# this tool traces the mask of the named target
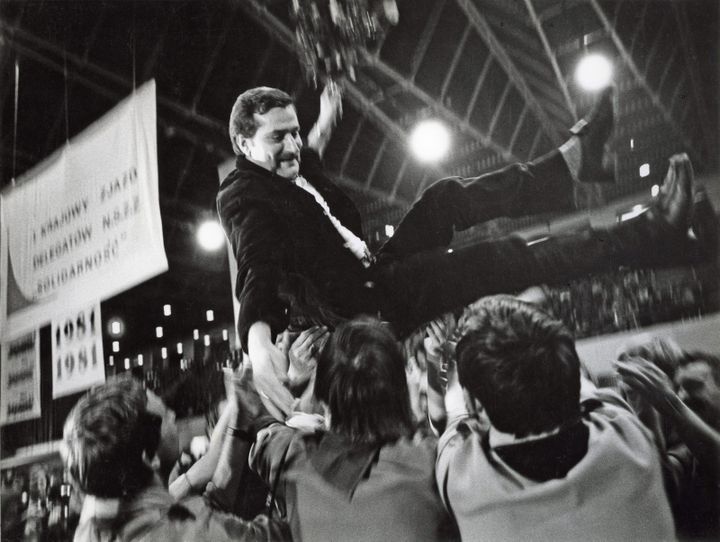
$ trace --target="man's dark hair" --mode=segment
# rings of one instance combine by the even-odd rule
[[[538,307],[509,296],[490,296],[482,299],[470,307],[461,319],[458,331],[461,338],[457,345],[456,354],[460,384],[482,404],[493,426],[499,430],[519,437],[546,432],[575,419],[579,414],[580,365],[571,333],[561,322],[552,318]]]
[[[237,136],[241,135],[248,138],[254,136],[258,126],[254,117],[256,113],[261,115],[276,107],[284,108],[295,103],[285,91],[269,87],[255,87],[244,92],[237,98],[231,112],[229,124],[229,133],[233,149],[236,155],[242,154],[236,142]]]
[[[359,444],[382,444],[412,434],[412,418],[403,356],[393,333],[377,320],[369,318],[361,318],[340,324],[332,334],[319,357],[314,391],[315,397],[328,405],[331,416],[331,429]]]
[[[149,458],[154,456],[159,443],[161,418],[146,411],[147,397],[141,384],[133,378],[124,377],[111,380],[82,397],[69,414],[64,427],[64,442],[66,466],[75,485],[84,493],[104,498],[116,498],[130,496],[149,485],[154,474],[142,457],[145,452]]]

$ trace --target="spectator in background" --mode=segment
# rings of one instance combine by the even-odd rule
[[[275,422],[259,432],[250,456],[251,465],[273,489],[275,499],[284,505],[294,540],[368,540],[417,541],[445,539],[447,534],[442,529],[448,521],[434,483],[435,438],[415,438],[403,358],[393,333],[375,319],[360,319],[341,324],[329,338],[318,360],[314,392],[315,398],[324,404],[329,427],[312,430],[292,429],[293,417],[286,424]]]
[[[674,375],[674,380],[680,399],[709,425],[715,429],[720,431],[720,357],[704,352],[695,351],[689,353],[681,359],[680,365]]]
[[[657,438],[664,464],[666,486],[672,505],[679,536],[684,539],[717,540],[720,536],[720,436],[717,414],[720,410],[720,359],[711,355],[697,352],[678,359],[679,365],[674,373],[676,391],[671,380],[652,358],[629,357],[617,362],[616,367],[625,385],[656,411],[664,425],[670,426],[680,440],[667,445],[662,437]],[[650,423],[651,430],[658,426]],[[644,405],[639,404],[638,408],[642,410]]]
[[[469,308],[460,320],[456,336],[461,336],[456,349],[458,383],[449,385],[448,396],[465,394],[465,412],[448,412],[448,427],[439,441],[436,473],[443,500],[455,517],[463,540],[666,540],[674,537],[673,521],[663,486],[660,464],[651,434],[614,392],[597,390],[582,374],[572,335],[564,326],[537,307],[505,295],[484,298]],[[481,405],[491,426],[487,429],[469,413]]]
[[[260,402],[249,386],[248,378],[244,377],[237,385],[235,400],[239,405],[228,429],[218,467],[203,497],[193,497],[175,503],[149,465],[160,443],[162,417],[154,412],[140,383],[130,378],[113,380],[83,396],[70,413],[65,424],[63,454],[72,482],[85,496],[80,522],[75,534],[75,541],[148,540],[186,540],[201,541],[282,539],[279,525],[264,518],[248,522],[221,512],[236,493],[240,482],[241,465],[250,445],[251,419],[258,414]]]

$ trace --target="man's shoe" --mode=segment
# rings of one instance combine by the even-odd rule
[[[686,234],[692,218],[693,198],[693,185],[694,175],[691,161],[686,153],[673,155],[669,160],[669,168],[659,192],[648,212],[651,220],[665,223],[678,232]]]
[[[585,182],[614,183],[616,165],[613,158],[606,161],[614,162],[609,167],[605,165],[606,157],[605,147],[613,129],[614,121],[614,110],[613,103],[614,91],[611,85],[603,91],[596,105],[588,115],[576,123],[570,130],[571,134],[578,137],[581,149],[581,162],[578,174],[578,181]]]

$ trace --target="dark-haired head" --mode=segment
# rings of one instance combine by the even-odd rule
[[[281,90],[269,87],[256,87],[246,91],[239,95],[232,108],[229,123],[229,133],[233,149],[236,155],[241,155],[241,150],[236,139],[240,135],[247,138],[253,137],[258,127],[257,121],[254,117],[255,114],[262,115],[275,107],[283,108],[294,104],[293,100],[288,94]]]
[[[362,318],[343,323],[337,327],[326,344],[318,360],[315,387],[315,396],[329,407],[332,430],[359,444],[382,444],[412,434],[413,424],[403,357],[394,334],[376,319]]]
[[[458,331],[461,337],[456,350],[460,383],[485,409],[492,425],[499,430],[519,437],[546,432],[575,419],[579,413],[580,366],[572,335],[562,323],[552,318],[538,307],[509,296],[490,296],[482,299],[470,307],[460,320]]]
[[[133,378],[121,377],[109,381],[104,385],[91,391],[79,400],[68,416],[64,429],[64,454],[67,468],[74,483],[83,493],[104,498],[118,498],[135,494],[150,483],[154,473],[144,459],[154,457],[160,438],[161,418],[147,411],[147,397],[141,384]]]

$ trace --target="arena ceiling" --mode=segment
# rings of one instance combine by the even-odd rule
[[[699,171],[716,171],[718,154],[718,1],[707,0],[398,0],[399,22],[361,52],[356,81],[346,81],[344,115],[326,153],[327,168],[357,202],[365,219],[366,236],[380,239],[383,224],[392,223],[430,181],[444,175],[473,175],[545,153],[566,138],[567,128],[590,108],[594,96],[578,88],[572,76],[576,62],[586,52],[604,52],[615,64],[619,111],[615,145],[618,156],[618,183],[598,191],[596,204],[643,189],[660,181],[664,163],[672,152],[688,151]],[[226,254],[208,255],[195,246],[194,232],[202,218],[214,215],[214,198],[218,183],[217,166],[232,155],[226,131],[228,113],[238,92],[256,85],[281,87],[296,96],[301,123],[307,131],[317,114],[319,91],[304,75],[296,53],[289,0],[25,1],[4,0],[0,5],[0,30],[2,119],[0,177],[3,188],[77,134],[142,82],[152,78],[157,81],[160,200],[170,271],[105,303],[104,311],[123,313],[142,341],[155,328],[152,313],[168,302],[181,309],[188,329],[202,319],[205,308],[214,308],[223,318],[232,318]],[[445,120],[452,131],[453,145],[450,156],[435,166],[423,166],[410,155],[405,142],[410,126],[429,115]],[[651,163],[651,177],[638,176],[640,163]]]

